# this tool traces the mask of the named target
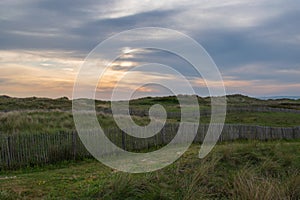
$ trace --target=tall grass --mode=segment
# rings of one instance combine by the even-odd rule
[[[92,196],[98,199],[179,199],[189,200],[208,199],[241,199],[245,200],[262,199],[266,200],[287,199],[300,199],[300,175],[299,171],[300,163],[297,144],[289,143],[271,143],[251,142],[249,143],[240,143],[220,145],[207,157],[203,160],[192,158],[196,153],[195,147],[189,151],[185,157],[180,159],[172,165],[160,171],[144,174],[131,175],[119,172],[115,172],[104,186],[95,190]],[[289,152],[289,154],[284,154],[293,158],[289,166],[285,166],[285,157],[280,157],[281,154]]]
[[[55,111],[11,111],[13,112],[0,113],[0,134],[13,134],[22,133],[26,134],[35,133],[48,133],[67,132],[75,130],[75,126],[71,112]],[[100,125],[105,128],[112,127],[117,127],[112,115],[101,113],[97,115]],[[150,122],[148,117],[132,116],[133,120],[140,125],[146,125]]]
[[[73,119],[72,113],[63,111],[11,111],[13,112],[0,113],[0,134],[29,133],[48,133],[67,132],[71,131],[75,129],[75,125]],[[231,124],[238,124],[257,125],[277,127],[283,127],[300,126],[300,115],[295,113],[229,113],[226,118],[226,123]],[[100,126],[104,128],[117,127],[112,115],[108,114],[100,113],[97,115]],[[134,122],[139,125],[144,126],[148,124],[151,120],[146,116],[142,117],[138,116],[132,116]],[[210,117],[201,117],[201,123],[206,124],[210,122]],[[170,123],[178,123],[178,119],[168,119],[167,122]]]
[[[232,194],[233,199],[242,199],[246,200],[261,199],[267,200],[282,199],[288,199],[288,197],[285,193],[285,191],[282,185],[279,180],[273,179],[269,177],[267,177],[259,176],[253,167],[245,167],[245,168],[239,171],[234,177],[233,183]]]
[[[15,112],[0,113],[0,122],[1,124],[0,129],[0,133],[4,134],[25,133],[50,133],[62,131],[69,131],[74,129],[74,125],[72,115],[71,113],[65,112],[56,111],[50,112],[31,112],[13,111]]]

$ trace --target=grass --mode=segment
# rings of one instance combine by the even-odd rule
[[[75,130],[75,126],[73,120],[72,113],[65,111],[32,111],[28,112],[22,111],[12,111],[14,112],[0,113],[0,133],[10,134],[17,133],[31,134],[34,133],[54,133],[62,131],[70,131]],[[256,125],[278,127],[283,127],[300,126],[300,114],[292,113],[268,112],[239,112],[237,113],[231,113],[227,114],[226,119],[226,123],[231,124],[239,124]],[[117,127],[115,122],[111,115],[107,114],[98,114],[98,120],[101,126],[105,128],[113,127]],[[132,116],[135,122],[140,125],[147,125],[150,121],[148,117],[144,117]],[[201,123],[210,123],[210,117],[200,117]],[[176,123],[180,119],[169,119],[168,122],[172,123]]]
[[[263,126],[280,127],[287,127],[300,126],[300,114],[294,113],[271,112],[270,112],[239,112],[235,113],[227,113],[225,123],[228,124],[238,124],[257,125]],[[201,122],[204,123],[208,123],[210,122],[210,118],[208,117],[201,117]]]
[[[75,130],[75,126],[71,112],[63,111],[31,111],[27,112],[23,111],[11,111],[13,112],[0,113],[0,133],[5,134],[9,134],[22,133],[26,134],[41,133],[49,133],[66,132],[70,131]],[[98,120],[102,127],[106,128],[111,127],[116,127],[115,122],[111,115],[105,114],[98,114]],[[140,125],[145,125],[149,122],[149,118],[145,117],[144,118],[136,116],[133,116],[134,121]]]
[[[42,111],[28,112],[22,112],[13,111],[15,112],[1,113],[0,116],[0,121],[1,125],[0,130],[1,133],[6,133],[10,134],[15,133],[22,133],[26,134],[26,133],[30,134],[39,132],[40,133],[50,133],[62,131],[74,130],[74,125],[73,121],[72,114],[67,112],[55,111],[46,112]]]
[[[206,158],[201,160],[197,158],[199,146],[194,144],[181,158],[171,165],[159,171],[143,174],[129,174],[115,171],[92,159],[78,162],[66,162],[40,168],[30,168],[17,171],[2,171],[0,178],[0,199],[123,199],[300,199],[300,141],[279,141],[273,142],[241,141],[232,143],[223,143],[216,146],[213,151]]]

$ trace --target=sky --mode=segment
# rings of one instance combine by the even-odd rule
[[[152,27],[160,27],[172,29],[182,32],[195,40],[203,46],[218,67],[224,81],[227,94],[239,93],[251,96],[269,96],[288,95],[295,96],[300,94],[300,1],[294,0],[262,0],[258,1],[248,0],[232,0],[228,1],[206,0],[158,1],[128,0],[108,1],[88,0],[84,1],[72,0],[1,0],[0,5],[0,94],[21,97],[35,96],[56,98],[63,96],[72,97],[73,86],[80,68],[88,54],[102,41],[120,32],[135,28]],[[189,79],[197,94],[201,96],[207,96],[208,92],[202,77],[197,77],[188,62],[171,53],[158,50],[142,50],[131,51],[130,47],[124,47],[123,54],[110,67],[97,89],[97,98],[108,100],[115,83],[122,78],[126,70],[145,63],[153,62],[168,65],[177,70]],[[134,85],[136,80],[140,78],[153,81],[167,79],[179,89],[181,84],[174,74],[151,72],[145,70],[134,70],[123,85],[124,91]],[[171,92],[166,88],[153,85],[139,88],[137,96],[167,95]]]

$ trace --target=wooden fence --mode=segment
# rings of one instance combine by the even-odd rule
[[[13,169],[26,166],[42,165],[43,164],[52,163],[64,160],[79,159],[91,157],[90,153],[86,149],[75,131],[73,132],[62,132],[55,134],[26,134],[0,135],[0,169]],[[267,140],[282,139],[300,139],[300,127],[280,128],[245,125],[234,125],[226,124],[223,129],[219,141],[231,141],[239,139]],[[152,137],[144,139],[132,137],[128,135],[116,128],[107,129],[105,132],[108,138],[119,147],[131,151],[139,150],[157,146],[161,146],[169,143],[173,139],[177,132],[178,128],[178,124],[167,124],[159,133]],[[194,140],[197,143],[202,142],[207,132],[208,125],[200,125],[196,136]],[[213,126],[221,126],[217,124]]]
[[[226,111],[226,113],[230,113],[249,112],[276,112],[291,113],[300,114],[300,110],[291,109],[283,108],[276,108],[264,106],[242,106],[244,107],[236,106],[227,106]],[[141,116],[141,117],[150,115],[148,110],[134,109],[130,109],[129,111],[130,115]],[[168,118],[180,118],[181,116],[181,112],[168,112]],[[211,109],[201,109],[200,112],[201,116],[210,116],[211,114]],[[112,112],[110,108],[98,108],[98,113],[101,113],[112,114]]]

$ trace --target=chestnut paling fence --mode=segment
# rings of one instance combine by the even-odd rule
[[[39,165],[49,163],[53,163],[64,160],[79,159],[92,157],[82,143],[77,133],[75,132],[61,132],[54,134],[24,134],[0,135],[0,169],[12,169],[27,166]],[[264,140],[287,139],[300,139],[300,127],[287,127],[283,128],[277,127],[270,127],[246,125],[241,125],[225,124],[220,137],[218,141],[231,141],[239,139]],[[114,143],[118,146],[129,151],[142,150],[167,144],[173,139],[177,132],[178,128],[178,124],[166,124],[162,130],[159,133],[152,137],[143,139],[130,136],[116,128],[112,128],[105,130],[106,136]],[[208,125],[203,124],[199,126],[194,142],[197,143],[202,142],[207,132]],[[213,126],[221,126],[216,124]]]
[[[285,108],[276,108],[264,106],[227,106],[226,111],[226,113],[230,113],[247,112],[272,112],[291,113],[300,114],[300,110],[291,109]],[[149,115],[149,111],[148,110],[134,109],[130,109],[129,111],[131,115],[140,116],[147,116]],[[168,117],[171,118],[179,118],[181,117],[181,113],[177,111],[173,111],[175,112],[168,112]],[[200,110],[201,116],[210,116],[211,114],[211,110],[209,109],[202,109]],[[98,112],[101,113],[112,114],[112,112],[110,108],[98,108]]]

